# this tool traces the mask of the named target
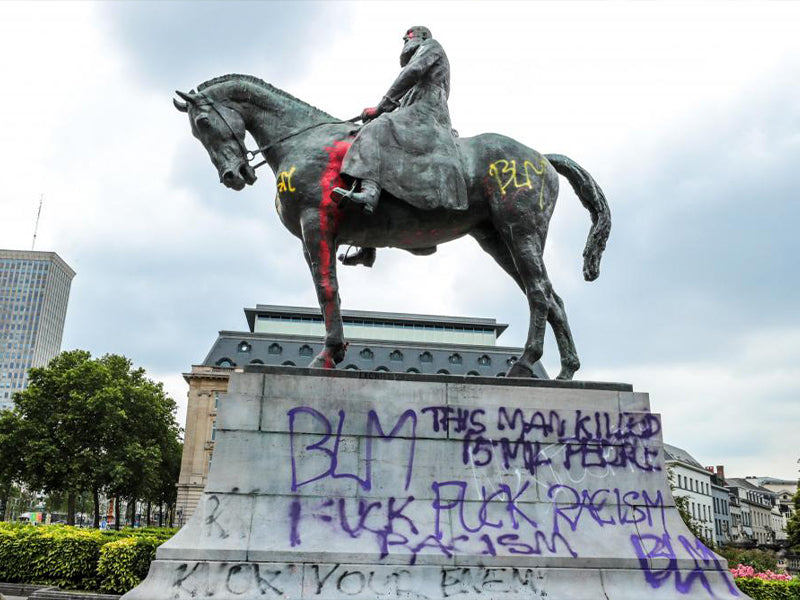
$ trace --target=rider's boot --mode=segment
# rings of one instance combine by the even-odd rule
[[[343,265],[349,266],[362,265],[368,268],[372,267],[375,261],[376,255],[376,248],[366,248],[362,247],[352,254],[340,254],[339,259]]]
[[[333,194],[338,197],[339,202],[348,201],[361,205],[365,214],[372,214],[378,205],[381,189],[378,183],[369,179],[362,179],[360,186],[360,191],[357,192],[338,187],[333,189]]]

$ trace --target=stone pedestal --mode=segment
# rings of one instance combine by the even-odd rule
[[[280,598],[294,599],[423,600],[462,598],[578,600],[665,599],[740,596],[723,561],[692,536],[681,521],[667,483],[659,415],[650,412],[649,398],[627,385],[313,370],[264,367],[231,376],[228,395],[220,403],[215,453],[201,503],[188,524],[160,548],[146,581],[125,596],[125,600]]]

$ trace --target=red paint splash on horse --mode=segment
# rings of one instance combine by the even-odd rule
[[[331,284],[331,266],[334,259],[335,247],[331,247],[331,241],[335,239],[341,215],[341,209],[332,196],[332,190],[336,187],[347,187],[340,174],[341,166],[345,155],[351,145],[350,141],[340,140],[325,148],[329,158],[328,163],[321,176],[320,183],[322,197],[319,209],[320,229],[319,263],[321,284],[324,292],[325,318],[326,324],[331,321],[336,294]],[[326,360],[325,368],[331,368],[335,366],[332,357],[328,356]]]

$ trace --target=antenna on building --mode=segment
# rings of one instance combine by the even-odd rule
[[[34,250],[35,246],[36,239],[38,231],[38,227],[42,208],[43,200],[44,193],[40,194],[40,198],[35,224],[35,229],[34,229],[32,245],[31,250]]]

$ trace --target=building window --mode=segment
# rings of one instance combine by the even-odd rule
[[[497,377],[504,377],[506,376],[505,372],[498,372],[496,376]]]
[[[421,372],[417,369],[412,367],[406,370],[407,373],[419,373]]]
[[[421,353],[419,357],[420,362],[423,363],[429,363],[433,362],[433,357],[431,353],[426,351],[422,353]]]
[[[383,366],[380,366],[376,368],[375,371],[384,372],[389,372],[389,370],[387,367]]]
[[[214,441],[216,436],[216,420],[213,420],[212,423],[211,434],[211,438],[210,436],[211,441]]]
[[[268,348],[268,353],[274,355],[278,355],[282,354],[282,349],[281,345],[277,343],[272,343]]]
[[[253,359],[255,360],[251,360],[249,364],[252,365],[263,365],[264,363],[262,360],[258,359]]]
[[[437,371],[437,374],[450,374],[450,372],[448,370],[444,369],[439,369],[441,370]]]
[[[216,363],[217,366],[222,367],[234,367],[235,363],[230,359],[226,357],[219,359]]]
[[[491,365],[491,359],[488,355],[484,354],[478,358],[478,364],[482,365],[483,366],[487,366]]]
[[[404,357],[403,353],[402,352],[398,350],[394,350],[394,351],[390,353],[390,360],[395,361],[403,361]]]
[[[251,345],[247,342],[245,341],[241,341],[238,347],[238,351],[241,353],[245,353],[250,352],[251,349]]]
[[[345,369],[354,370],[359,370],[359,367],[354,364],[348,364],[345,368]]]
[[[462,364],[463,360],[460,354],[456,353],[450,355],[449,360],[450,364]]]
[[[303,344],[299,349],[299,355],[302,356],[311,356],[313,355],[313,351],[312,347],[306,344]]]
[[[476,371],[472,370],[467,373],[468,376],[477,376],[481,375]]]
[[[511,366],[517,361],[517,357],[515,356],[510,356],[506,361],[507,366]]]
[[[289,360],[282,362],[282,366],[289,366],[293,367],[296,366],[294,362]]]
[[[217,410],[219,406],[219,393],[220,392],[217,391],[213,392],[214,396],[214,409]]]
[[[373,360],[374,358],[374,354],[372,350],[368,348],[365,348],[360,351],[359,355],[362,359],[367,360]]]

